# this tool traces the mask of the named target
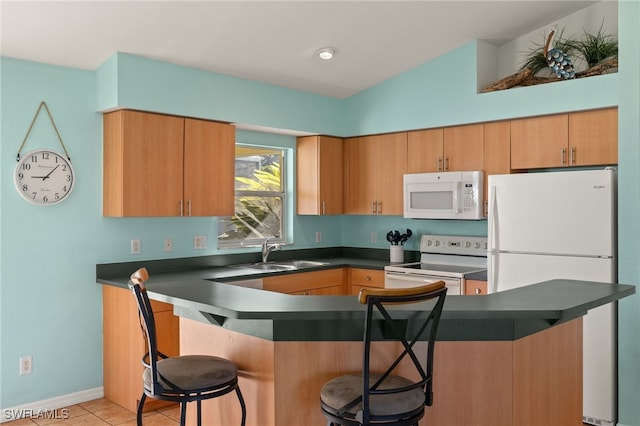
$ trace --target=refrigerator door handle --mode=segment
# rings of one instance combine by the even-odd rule
[[[496,247],[497,237],[497,233],[496,222],[497,218],[496,203],[496,195],[497,187],[492,185],[490,188],[490,192],[488,219],[488,234],[490,253],[488,253],[490,264],[488,268],[488,286],[489,292],[493,293],[497,291],[496,266],[495,254],[498,248]]]

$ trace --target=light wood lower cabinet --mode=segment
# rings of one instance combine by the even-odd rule
[[[473,280],[465,280],[465,284],[464,295],[486,295],[488,290],[487,281]]]
[[[263,290],[279,292],[281,293],[307,295],[343,295],[345,292],[344,288],[346,268],[332,269],[275,276],[270,276],[263,278]]]
[[[351,295],[358,295],[361,289],[365,287],[370,288],[384,288],[384,271],[378,270],[354,268],[350,268],[349,275],[349,290]]]
[[[514,341],[437,341],[435,345],[433,405],[427,408],[420,425],[464,426],[582,426],[582,319],[578,318]],[[362,341],[271,341],[181,317],[180,325],[183,354],[208,354],[233,360],[241,369],[240,384],[247,407],[247,426],[322,425],[327,422],[319,410],[319,397],[322,384],[339,375],[362,370]],[[236,397],[224,397],[203,401],[203,424],[222,426],[240,424],[240,409]],[[402,349],[395,342],[375,342],[372,351],[390,355]],[[195,422],[195,410],[187,410],[188,421]],[[419,351],[423,351],[424,345],[418,342]]]
[[[143,389],[142,380],[143,367],[141,361],[146,349],[138,316],[136,303],[133,294],[127,289],[104,285],[103,290],[103,369],[104,397],[109,400],[135,413]],[[169,356],[179,355],[179,318],[173,315],[173,305],[156,301],[151,301],[156,323],[159,350]],[[148,399],[145,405],[145,411],[154,409],[171,404],[167,402]]]

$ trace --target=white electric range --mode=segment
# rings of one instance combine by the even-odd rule
[[[448,288],[448,295],[455,295],[464,294],[465,279],[469,274],[487,271],[487,237],[450,236],[440,235],[421,235],[420,248],[421,255],[420,262],[385,266],[385,288],[402,288],[419,286],[442,280]]]

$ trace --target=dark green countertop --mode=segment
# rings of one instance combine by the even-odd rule
[[[126,265],[128,272],[145,265],[151,274],[147,287],[150,298],[174,304],[175,314],[269,340],[284,341],[361,341],[365,307],[359,304],[355,296],[312,296],[290,295],[224,284],[224,280],[243,279],[264,275],[258,272],[226,266],[214,266],[185,271],[164,270],[141,262],[136,266]],[[483,296],[448,295],[445,304],[438,339],[458,341],[481,340],[514,340],[586,314],[588,310],[634,294],[635,286],[559,279]],[[325,257],[320,259],[331,264],[318,268],[297,270],[297,272],[349,266],[382,270],[389,261],[380,259],[341,257]],[[128,277],[102,269],[98,268],[98,283],[126,288]],[[394,307],[399,311],[406,311],[407,315],[419,308],[413,305]],[[423,308],[430,308],[428,301]]]

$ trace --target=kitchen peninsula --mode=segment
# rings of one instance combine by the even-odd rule
[[[423,423],[438,426],[529,425],[582,425],[582,317],[589,309],[618,300],[634,293],[634,286],[565,280],[553,280],[535,285],[483,296],[447,296],[436,345],[434,384],[434,405],[428,409]],[[175,314],[180,317],[180,352],[219,355],[233,360],[240,368],[241,386],[248,408],[247,425],[323,425],[325,421],[319,410],[319,393],[321,385],[334,376],[361,368],[361,343],[365,308],[352,296],[309,296],[289,295],[230,285],[215,280],[224,276],[219,267],[186,272],[152,274],[147,286],[150,298],[173,305]],[[212,425],[239,424],[239,410],[233,398],[221,398],[204,403],[204,423]],[[107,288],[126,289],[127,277],[101,277],[97,280]],[[387,352],[398,350],[394,345],[379,341],[377,351]],[[397,307],[409,315],[413,308]],[[328,267],[350,266],[342,264]]]

